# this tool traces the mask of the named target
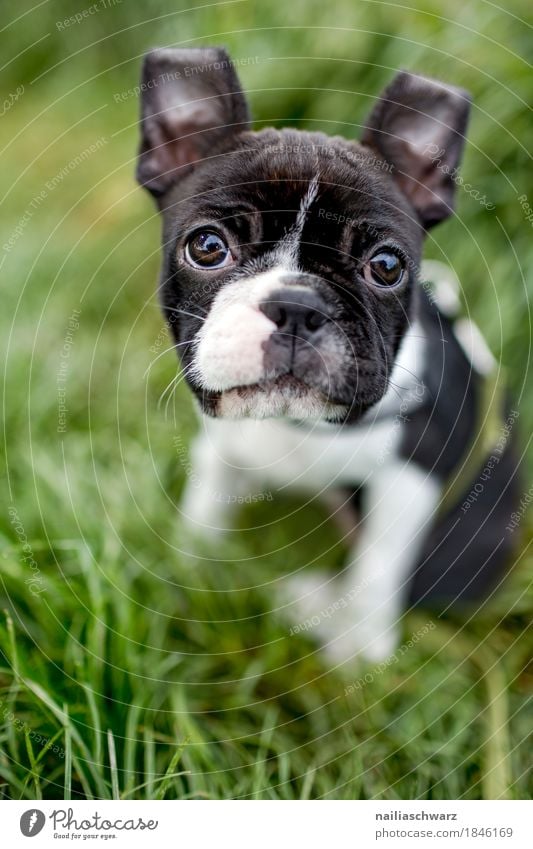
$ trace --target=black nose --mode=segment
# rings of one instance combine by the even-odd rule
[[[270,297],[260,304],[261,311],[272,321],[276,324],[278,330],[289,335],[304,338],[308,338],[327,322],[328,316],[326,304],[316,292],[299,289],[284,289],[273,293]]]

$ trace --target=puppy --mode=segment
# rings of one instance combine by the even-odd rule
[[[433,264],[431,285],[418,279],[425,232],[453,213],[455,175],[464,144],[470,101],[465,91],[403,71],[397,75],[376,103],[364,127],[360,142],[292,129],[251,131],[248,107],[232,63],[223,49],[156,49],[145,57],[142,78],[141,144],[136,178],[155,198],[163,221],[163,262],[159,293],[185,377],[204,419],[192,450],[198,485],[188,486],[182,505],[189,524],[203,531],[227,528],[231,503],[263,488],[292,487],[362,507],[361,530],[342,575],[333,580],[316,573],[288,583],[301,615],[316,616],[316,632],[337,663],[361,653],[371,660],[385,659],[397,645],[400,618],[407,605],[423,603],[441,611],[485,598],[498,581],[509,558],[510,539],[506,529],[517,492],[512,437],[514,418],[496,381],[496,366],[477,329],[457,318],[457,282],[447,267]],[[333,617],[315,615],[330,605],[337,611]],[[230,493],[240,498],[218,499],[215,493]]]

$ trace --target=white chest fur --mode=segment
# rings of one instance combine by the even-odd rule
[[[364,427],[342,429],[334,425],[306,422],[300,425],[282,420],[255,420],[229,421],[228,420],[205,420],[204,443],[206,449],[214,452],[232,466],[234,473],[251,478],[259,484],[280,487],[290,486],[317,491],[332,487],[360,483],[395,450],[399,435],[398,423],[394,420],[387,420]]]

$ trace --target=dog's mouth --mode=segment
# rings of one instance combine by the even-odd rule
[[[287,397],[297,398],[301,398],[311,394],[319,394],[323,398],[324,404],[330,402],[330,399],[322,392],[302,379],[290,373],[284,373],[284,374],[262,379],[258,382],[246,385],[238,385],[225,391],[231,393],[236,393],[242,398],[249,398],[256,395],[261,395],[266,398],[280,393]]]
[[[317,388],[292,374],[287,373],[271,378],[266,378],[252,384],[236,386],[222,392],[217,405],[217,414],[224,417],[233,418],[253,417],[258,418],[287,416],[297,418],[317,418],[340,419],[346,410],[345,403],[336,401]]]
[[[300,396],[312,391],[316,391],[315,387],[313,387],[305,381],[291,373],[286,373],[266,378],[250,386],[236,387],[238,389],[249,389],[256,391],[267,393],[277,391],[290,392],[296,396]]]

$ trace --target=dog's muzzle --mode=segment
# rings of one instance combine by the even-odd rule
[[[328,307],[318,293],[298,287],[278,289],[259,305],[259,309],[275,325],[275,329],[263,343],[265,376],[269,378],[292,372],[297,377],[303,377],[302,370],[306,371],[314,357],[329,320]]]

